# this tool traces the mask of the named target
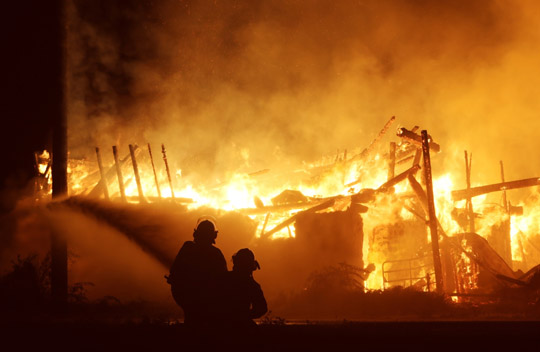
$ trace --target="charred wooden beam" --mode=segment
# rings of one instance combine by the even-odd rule
[[[107,182],[111,182],[115,175],[117,175],[116,166],[117,162],[121,168],[130,157],[130,156],[129,152],[125,157],[119,160],[115,159],[115,165],[112,166],[106,171],[105,176]],[[98,182],[87,195],[87,196],[92,197],[99,197],[102,191],[102,179],[100,178]],[[114,154],[114,149],[117,147],[113,147],[113,156]]]
[[[140,203],[144,203],[145,202],[142,185],[139,173],[138,166],[135,154],[135,150],[134,146],[130,144],[129,147],[132,163],[138,191]]]
[[[390,142],[389,156],[388,159],[388,174],[387,179],[388,181],[395,177],[396,154],[396,143],[394,142]]]
[[[113,155],[115,163],[115,167],[117,175],[119,187],[119,189],[122,201],[125,202],[127,201],[125,191],[123,177],[121,167],[121,165],[118,159],[118,153],[117,146],[113,146],[112,148],[113,152]]]
[[[411,155],[409,156],[397,161],[396,164],[399,165],[407,163],[412,160],[413,160],[415,156],[413,155]]]
[[[414,156],[413,165],[420,164],[420,162],[422,155],[422,150],[419,148],[417,148]]]
[[[162,197],[158,179],[152,154],[151,147],[150,143],[148,143],[148,150],[150,158],[151,164],[153,171],[158,198],[162,199],[160,198]]]
[[[409,174],[413,174],[417,172],[420,168],[420,166],[418,165],[413,165],[412,167],[396,176],[390,180],[389,180],[380,186],[377,190],[379,192],[381,191],[385,191],[397,184],[401,182],[407,178]]]
[[[405,143],[401,143],[399,147],[396,152],[396,159],[400,160],[409,156],[414,153],[419,149],[421,149],[418,145],[409,143],[406,140]]]
[[[162,153],[168,179],[171,192],[172,199],[174,199],[175,198],[173,185],[171,176],[168,162],[166,154],[166,150],[164,144],[162,144]]]
[[[508,213],[509,208],[508,206],[506,189],[504,189],[503,192],[502,197],[503,195],[503,206],[506,212],[507,211]],[[501,180],[503,183],[505,182],[504,169],[503,161],[501,160],[500,159],[500,164]],[[468,188],[470,188],[469,186]]]
[[[377,193],[383,192],[387,192],[390,188],[403,181],[410,175],[414,175],[421,167],[418,165],[413,165],[412,167],[403,172],[391,179],[381,185],[376,189],[365,188],[356,193],[351,196],[351,203],[365,203],[370,202],[374,200]]]
[[[416,173],[420,168],[418,164],[414,165],[410,168],[389,180],[380,186],[377,190],[378,191],[385,191],[389,188],[406,179],[409,173]],[[344,186],[348,187],[352,186],[361,182],[361,179],[357,179],[357,180],[346,185]]]
[[[465,162],[466,180],[467,190],[470,190],[471,184],[471,174],[472,158],[472,154],[471,154],[469,159],[467,151],[464,152]],[[475,218],[474,214],[472,201],[470,197],[468,197],[466,207],[467,207],[469,223],[469,231],[473,233],[475,232]]]
[[[513,268],[512,258],[511,237],[511,218],[510,216],[503,221],[503,227],[502,225],[503,233],[503,259]],[[507,199],[506,188],[503,192],[503,206],[507,214],[511,214],[509,205]],[[503,162],[501,159],[500,163],[501,181],[505,183],[504,168]],[[524,253],[522,253],[522,258],[525,258]]]
[[[248,208],[238,209],[235,211],[248,215],[253,215],[269,213],[276,212],[280,212],[289,210],[302,209],[321,204],[329,200],[333,199],[337,199],[343,197],[342,195],[334,197],[326,198],[322,198],[318,200],[310,200],[306,202],[292,203],[284,204],[280,205],[266,206],[252,208]]]
[[[374,189],[368,188],[364,188],[359,191],[351,196],[351,203],[367,203],[372,201],[375,200],[375,195],[376,197],[377,191]]]
[[[419,203],[425,213],[425,214],[429,214],[429,208],[428,204],[427,195],[422,186],[411,173],[408,178],[411,188],[419,201]],[[442,227],[439,221],[437,220],[438,229],[443,238],[447,238],[448,237],[446,233]],[[402,198],[410,196],[407,195],[402,195]]]
[[[97,161],[101,178],[100,182],[105,199],[109,200],[109,195],[107,181],[106,173],[105,173],[103,165],[100,151],[99,147],[94,148],[96,151]]]
[[[540,178],[529,178],[520,180],[505,182],[476,187],[473,187],[469,189],[456,190],[451,192],[453,200],[456,201],[474,197],[485,194],[499,191],[522,188],[535,186],[540,185]]]
[[[296,219],[300,214],[304,213],[308,213],[315,212],[326,209],[333,206],[336,200],[332,199],[313,207],[301,212],[299,212],[292,216],[275,227],[271,230],[261,235],[261,238],[267,238],[277,232],[283,229],[296,221]]]
[[[422,146],[422,137],[414,132],[402,127],[397,130],[397,136],[405,139],[418,146]],[[431,136],[428,136],[429,142],[429,146],[430,150],[432,150],[436,152],[440,152],[440,145],[434,142],[433,141]]]
[[[429,224],[431,239],[433,256],[433,260],[435,275],[437,290],[439,293],[443,293],[443,278],[441,261],[439,249],[438,224],[438,221],[436,217],[435,206],[435,202],[433,193],[431,165],[430,160],[430,143],[427,132],[426,130],[422,130],[421,134],[422,138],[422,147],[424,162],[424,171],[426,182],[427,196],[428,208]]]

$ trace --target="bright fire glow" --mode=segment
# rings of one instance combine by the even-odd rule
[[[298,212],[321,203],[326,198],[340,196],[346,199],[323,211],[344,210],[350,203],[348,196],[367,188],[376,189],[389,180],[387,155],[377,154],[368,160],[353,157],[347,160],[337,158],[330,164],[326,158],[316,163],[306,164],[299,174],[307,176],[296,180],[287,176],[280,180],[278,176],[262,180],[257,177],[269,170],[255,174],[237,173],[226,175],[212,185],[193,184],[184,178],[182,170],[171,170],[171,180],[163,168],[156,167],[160,193],[162,198],[174,197],[191,208],[207,206],[226,211],[241,211],[258,223],[255,236],[261,236]],[[416,198],[406,178],[389,191],[377,193],[374,202],[366,204],[369,212],[362,215],[364,222],[363,264],[374,263],[376,268],[366,282],[366,288],[377,289],[382,287],[382,263],[390,258],[370,240],[383,224],[420,223],[420,229],[427,234],[424,222],[427,218],[421,209],[411,207]],[[434,178],[433,185],[437,217],[446,234],[450,236],[454,234],[468,231],[468,222],[458,222],[453,214],[457,208],[465,212],[465,201],[453,202],[451,192],[463,185],[462,177],[453,178],[459,172],[449,172]],[[523,262],[525,253],[523,243],[531,233],[538,234],[540,230],[536,220],[540,215],[540,208],[534,204],[525,204],[525,214],[511,217],[511,243],[512,261]],[[70,194],[92,194],[101,176],[95,162],[80,160],[69,160]],[[493,227],[510,217],[501,205],[486,203],[487,195],[472,198],[475,214],[475,232],[488,240]],[[154,174],[149,162],[139,150],[138,167],[144,195],[149,201],[157,201],[159,195]],[[139,202],[139,196],[132,163],[126,159],[120,168],[123,175],[126,195],[129,202]],[[305,198],[301,207],[273,205],[272,199],[287,189],[300,191]],[[460,262],[456,263],[462,278],[461,286],[471,288],[475,285],[469,257],[462,255]],[[113,170],[113,176],[108,178],[108,191],[112,200],[121,198],[114,163],[103,166],[107,170]],[[295,226],[291,224],[272,234],[272,238],[295,237]],[[395,175],[408,169],[412,164],[396,166]],[[421,182],[423,169],[419,169],[415,177]],[[39,164],[39,172],[45,172],[46,164]],[[46,150],[39,158],[46,160],[49,156]],[[242,150],[242,156],[249,157],[249,150]],[[425,276],[428,269],[422,269],[418,275]],[[430,236],[425,235],[425,243],[430,243]]]

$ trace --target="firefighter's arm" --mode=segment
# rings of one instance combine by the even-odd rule
[[[261,290],[260,285],[256,284],[256,285],[253,289],[251,301],[250,319],[255,319],[260,317],[264,315],[267,311],[267,303],[264,296],[262,289]]]

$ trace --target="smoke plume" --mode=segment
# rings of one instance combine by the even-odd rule
[[[533,2],[487,1],[318,1],[277,1],[258,3],[247,1],[162,1],[158,3],[134,1],[77,1],[71,9],[70,60],[71,64],[70,145],[72,157],[90,155],[93,146],[126,145],[130,143],[167,143],[175,167],[202,182],[216,179],[228,171],[248,172],[264,168],[287,168],[345,148],[365,147],[390,116],[397,115],[399,123],[407,127],[418,125],[428,130],[443,147],[443,163],[433,165],[438,169],[461,166],[463,149],[474,152],[474,182],[495,182],[499,158],[507,161],[509,179],[540,173],[524,156],[538,148],[534,137],[538,127],[535,73],[538,69],[537,5]]]

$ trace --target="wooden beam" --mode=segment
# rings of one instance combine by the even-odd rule
[[[141,181],[139,173],[138,166],[135,154],[135,150],[134,146],[130,144],[129,147],[132,163],[137,186],[140,203],[145,203],[146,201],[144,198],[143,190]]]
[[[388,161],[388,172],[387,179],[388,181],[395,177],[396,154],[396,143],[394,142],[390,142],[389,154]]]
[[[106,176],[102,162],[102,160],[99,147],[94,148],[96,151],[97,161],[101,177],[100,182],[105,199],[109,200],[109,195]]]
[[[168,162],[167,158],[166,151],[164,144],[162,144],[162,153],[168,179],[171,192],[171,196],[173,200],[175,197],[172,179],[171,176]]]
[[[295,203],[286,204],[273,206],[267,206],[252,208],[247,208],[237,209],[236,211],[244,214],[249,215],[263,214],[273,212],[280,212],[290,210],[307,208],[308,207],[317,205],[329,200],[330,199],[335,199],[338,197],[344,197],[342,196],[335,197],[325,198],[318,200],[311,200],[307,202]]]
[[[540,178],[536,177],[535,178],[531,178],[499,183],[476,187],[473,187],[469,189],[456,190],[451,192],[453,201],[457,201],[474,197],[485,194],[499,191],[522,188],[535,186],[540,185]]]
[[[396,184],[401,182],[407,178],[409,174],[413,174],[417,172],[420,168],[420,166],[418,165],[413,165],[412,167],[401,173],[390,180],[389,180],[377,188],[377,192],[385,191]]]
[[[405,139],[418,146],[422,146],[422,137],[412,131],[405,129],[407,128],[401,127],[403,128],[399,128],[397,132],[397,136]],[[431,136],[428,136],[429,142],[429,146],[430,150],[432,150],[436,152],[440,152],[440,145],[432,141],[432,140]]]
[[[330,200],[301,212],[299,212],[289,218],[273,228],[273,229],[261,235],[261,238],[267,238],[296,221],[296,219],[300,214],[307,213],[316,212],[330,207],[334,205],[335,201],[334,199],[330,199]]]
[[[112,146],[114,160],[115,162],[115,167],[117,175],[119,187],[121,198],[123,202],[127,202],[124,185],[123,177],[121,167],[121,165],[118,159],[118,153],[117,146]]]
[[[161,193],[158,179],[152,154],[151,147],[150,143],[148,143],[148,150],[152,167],[154,176],[157,193],[159,198],[161,199],[162,197]]]
[[[125,157],[119,160],[115,159],[115,165],[111,166],[105,173],[105,178],[107,182],[111,182],[114,177],[114,175],[117,175],[116,164],[117,162],[121,168],[130,157],[130,156],[129,152]],[[98,182],[87,195],[89,197],[98,197],[101,195],[102,191],[102,179],[100,178]],[[114,148],[116,148],[117,147],[113,147],[113,156],[114,154]]]
[[[430,144],[427,132],[426,130],[422,130],[421,134],[422,138],[422,147],[424,162],[424,171],[426,183],[428,208],[429,224],[433,256],[433,263],[434,267],[437,290],[438,293],[443,293],[443,278],[441,261],[439,249],[438,222],[436,216],[432,182],[432,173],[430,159]]]
[[[468,196],[466,205],[468,213],[469,223],[469,231],[473,233],[475,233],[475,217],[473,209],[472,199]],[[466,180],[467,190],[470,190],[471,184],[471,174],[472,158],[472,154],[471,154],[469,159],[467,151],[464,151],[465,162]]]

